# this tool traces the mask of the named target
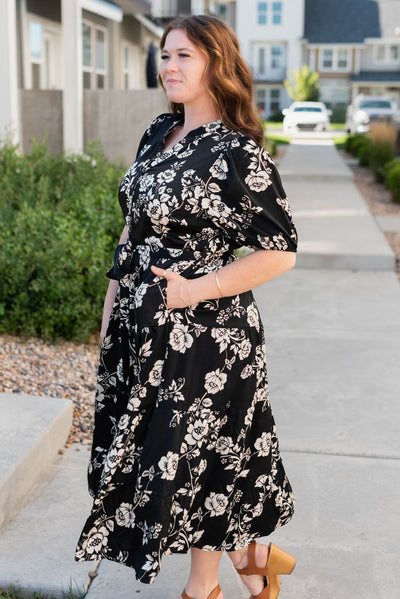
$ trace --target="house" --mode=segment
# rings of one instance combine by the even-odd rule
[[[166,22],[179,16],[183,16],[193,14],[211,14],[219,17],[226,21],[233,27],[235,26],[235,18],[236,0],[152,0],[152,16],[157,19]]]
[[[320,99],[330,106],[339,105],[347,105],[357,93],[389,95],[398,105],[400,101],[400,0],[305,0],[303,55],[303,61],[320,74]]]
[[[289,71],[295,71],[304,63],[320,73],[320,97],[329,107],[346,106],[357,93],[387,94],[400,105],[400,0],[236,0],[236,9],[231,11],[235,16],[235,28],[240,41],[243,54],[254,74],[256,101],[263,116],[267,118],[290,104],[291,100],[287,93],[283,82]]]
[[[304,25],[304,0],[261,1],[257,0],[237,0],[236,7],[236,32],[240,42],[243,55],[254,73],[256,102],[264,118],[279,112],[291,102],[283,83],[288,71],[298,69],[302,61],[302,48],[301,41],[303,37]]]
[[[130,161],[135,142],[147,123],[157,114],[166,109],[166,102],[161,89],[149,89],[156,81],[157,48],[163,31],[150,17],[151,3],[143,0],[3,0],[0,4],[0,71],[2,75],[3,88],[0,100],[0,137],[10,130],[25,151],[30,149],[34,135],[41,139],[46,132],[52,149],[59,152],[63,149],[80,153],[91,139],[100,139],[107,155],[112,159],[123,158]]]

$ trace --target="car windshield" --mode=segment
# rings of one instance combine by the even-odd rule
[[[297,106],[299,107],[294,107],[294,112],[322,112],[322,111],[321,107],[315,106]]]
[[[360,102],[360,109],[370,108],[387,109],[392,109],[391,102],[387,100],[365,100]]]

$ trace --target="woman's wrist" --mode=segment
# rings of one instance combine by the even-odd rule
[[[217,285],[216,276],[216,272],[214,271],[203,276],[190,280],[190,299],[192,303],[190,305],[196,304],[202,301],[221,298],[221,292]],[[222,287],[219,276],[218,281],[222,289]]]

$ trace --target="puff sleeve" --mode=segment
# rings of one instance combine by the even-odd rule
[[[223,230],[225,234],[236,243],[238,247],[247,246],[256,249],[282,250],[295,252],[297,248],[297,234],[292,219],[291,209],[282,185],[278,171],[267,151],[249,137],[233,139],[226,150],[217,157],[210,170],[211,178],[208,185],[207,211],[216,226]]]

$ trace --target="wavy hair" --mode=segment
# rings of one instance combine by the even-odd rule
[[[236,35],[232,29],[220,19],[206,15],[181,17],[174,20],[167,25],[160,42],[160,48],[163,50],[168,34],[173,30],[179,29],[184,31],[188,38],[205,53],[208,59],[204,75],[207,88],[217,107],[220,119],[225,126],[243,132],[261,145],[263,141],[263,129],[259,118],[255,111],[253,103],[253,81],[251,71],[241,55],[239,43]],[[184,108],[183,104],[171,102],[169,107],[174,114],[184,114]]]

